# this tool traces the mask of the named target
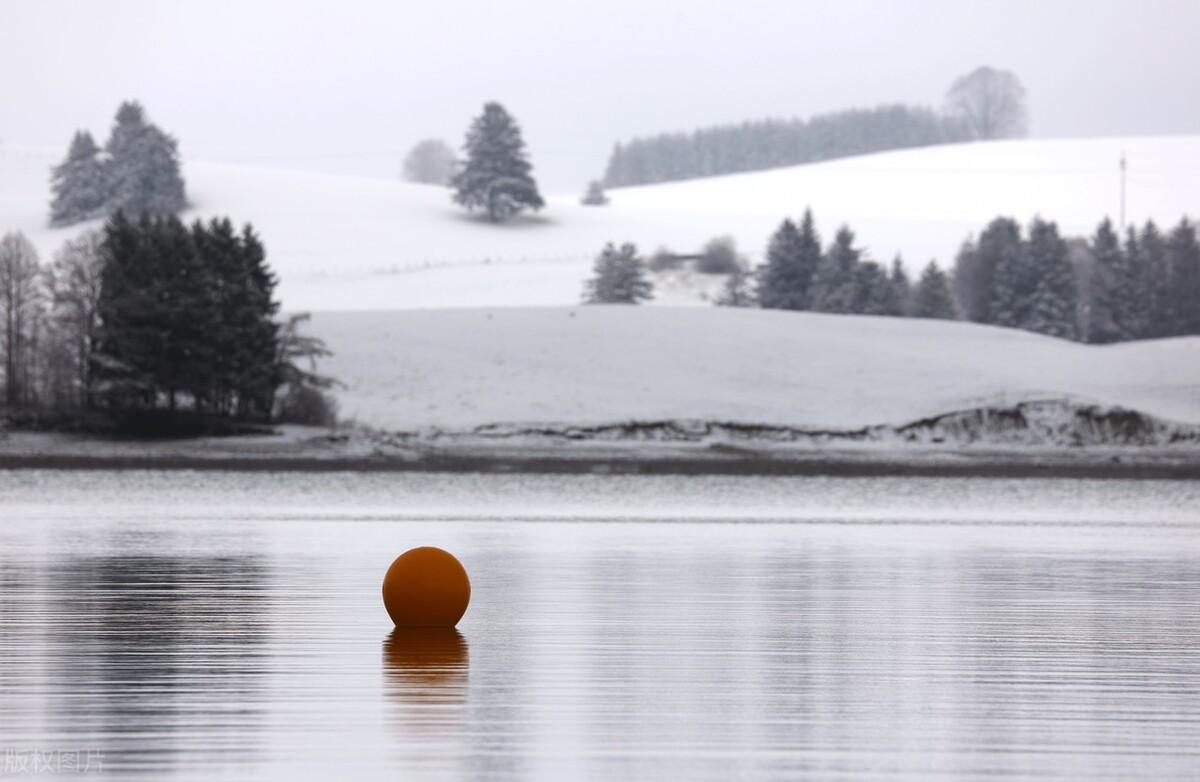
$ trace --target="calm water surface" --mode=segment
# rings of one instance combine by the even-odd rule
[[[71,762],[113,778],[516,779],[929,779],[933,778],[1200,779],[1200,483],[1167,482],[657,477],[43,472],[0,472],[0,775],[70,770]],[[379,598],[380,579],[394,556],[415,545],[440,545],[458,554],[473,578],[473,602],[457,632],[394,634]]]

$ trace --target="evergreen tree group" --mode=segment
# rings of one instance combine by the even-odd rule
[[[898,256],[889,271],[865,257],[849,227],[839,228],[834,240],[823,252],[810,210],[798,223],[786,218],[768,241],[764,262],[756,269],[756,290],[751,293],[741,280],[733,284],[739,304],[750,296],[763,308],[968,320],[1026,330],[1072,340],[1098,343],[1200,334],[1200,240],[1195,223],[1184,219],[1166,235],[1152,222],[1128,230],[1123,242],[1107,218],[1089,240],[1065,239],[1054,222],[1035,217],[1026,231],[1012,218],[995,218],[976,238],[966,240],[949,275],[932,260],[912,285]]]
[[[955,269],[955,296],[965,319],[1018,328],[1064,338],[1100,343],[1200,333],[1200,255],[1195,224],[1185,219],[1165,237],[1155,223],[1129,228],[1123,242],[1109,219],[1103,220],[1088,241],[1063,239],[1054,223],[1036,217],[1025,234],[1013,219],[997,218],[974,240],[969,240],[959,252]]]
[[[1024,136],[1028,118],[1024,88],[1014,73],[983,66],[953,81],[941,112],[926,106],[892,104],[834,112],[803,119],[769,119],[708,127],[689,132],[663,133],[615,144],[608,160],[602,184],[611,188],[790,166],[870,153],[982,139]]]
[[[856,246],[854,234],[847,225],[840,228],[828,248],[823,251],[811,210],[806,210],[798,225],[790,219],[785,219],[769,240],[764,263],[757,270],[757,304],[770,309],[807,310],[831,313],[902,316],[910,314],[914,293],[901,259],[897,257],[888,269],[874,261],[864,258],[863,250]]]
[[[869,109],[855,109],[800,119],[771,119],[705,128],[688,133],[665,133],[617,144],[610,155],[603,180],[605,187],[616,187],[677,180],[789,166],[887,150],[909,148],[968,140],[967,129],[958,120],[948,120],[930,108],[899,105],[887,105]]]
[[[72,140],[66,159],[52,170],[51,224],[59,226],[108,215],[120,210],[137,216],[143,213],[166,215],[182,211],[187,205],[184,181],[181,174],[176,140],[148,120],[142,106],[136,102],[124,102],[118,109],[110,137],[102,151],[88,132],[79,130]]]
[[[144,215],[135,221],[118,211],[105,226],[101,251],[104,258],[98,305],[100,326],[95,356],[100,394],[115,408],[154,408],[164,405],[173,411],[184,397],[194,410],[244,418],[268,418],[280,379],[278,326],[273,319],[279,307],[272,297],[276,281],[267,265],[263,245],[249,224],[238,233],[227,218],[187,226],[174,216]]]
[[[1123,244],[1116,242],[1110,225],[1102,223],[1090,243],[1096,266],[1092,279],[1092,302],[1088,319],[1092,330],[1088,341],[1103,342],[1200,334],[1200,245],[1195,222],[1184,219],[1165,236],[1153,222],[1147,222],[1141,228],[1129,227]]]
[[[502,222],[526,209],[539,209],[545,205],[534,180],[519,126],[503,106],[495,102],[485,104],[483,113],[473,121],[467,133],[463,147],[465,161],[451,180],[454,201],[471,211],[481,210],[491,222]]]
[[[653,298],[653,284],[646,278],[645,263],[632,243],[624,243],[619,247],[609,242],[596,259],[593,276],[585,285],[583,302],[589,304],[638,304]]]
[[[267,264],[263,244],[249,225],[238,232],[227,218],[186,226],[174,216],[143,216],[132,221],[119,211],[99,230],[87,231],[64,244],[49,264],[43,266],[32,243],[18,232],[0,236],[0,416],[68,416],[74,423],[126,425],[148,422],[159,433],[180,433],[198,428],[225,431],[218,419],[265,419],[278,416],[291,423],[330,424],[337,409],[325,392],[337,383],[317,372],[317,360],[330,354],[321,341],[300,331],[306,315],[295,314],[282,324],[276,322],[275,279]],[[163,408],[185,412],[162,415]]]

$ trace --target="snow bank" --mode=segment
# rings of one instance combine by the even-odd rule
[[[567,307],[316,313],[311,326],[336,353],[323,367],[348,385],[339,395],[342,415],[376,427],[409,431],[432,428],[460,431],[493,425],[599,426],[632,422],[694,421],[845,430],[881,425],[898,427],[960,411],[1009,408],[1036,399],[1126,408],[1171,421],[1200,425],[1200,337],[1106,346],[1087,346],[1015,330],[955,322],[717,308]],[[973,425],[957,419],[931,423],[930,429]],[[1044,407],[1027,407],[1031,419],[1048,420]],[[1088,426],[1109,426],[1102,416]]]
[[[1159,138],[1013,141],[944,146],[878,154],[784,169],[616,190],[608,207],[581,207],[576,192],[552,198],[542,214],[498,227],[464,217],[443,189],[391,181],[185,160],[193,216],[225,215],[257,225],[281,280],[280,294],[288,309],[377,309],[421,307],[566,305],[576,302],[595,255],[606,241],[635,241],[648,253],[663,244],[679,251],[695,250],[714,235],[733,234],[742,251],[758,257],[779,220],[812,205],[826,240],[840,223],[849,223],[875,258],[887,261],[899,251],[915,270],[933,257],[948,264],[964,238],[1000,213],[1026,221],[1038,213],[1059,221],[1066,234],[1089,234],[1101,217],[1118,211],[1118,161],[1123,151],[1129,160],[1128,216],[1171,224],[1200,205],[1200,135]],[[25,230],[46,256],[80,228],[45,229],[49,168],[65,151],[0,147],[0,231]],[[700,281],[663,290],[665,303],[695,303],[711,285]]]

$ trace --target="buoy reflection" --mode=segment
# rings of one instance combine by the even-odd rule
[[[393,704],[400,723],[407,731],[427,735],[454,730],[464,719],[469,667],[469,651],[466,639],[454,628],[396,628],[383,642],[383,666],[386,697]]]

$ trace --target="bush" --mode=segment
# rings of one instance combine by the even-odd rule
[[[695,267],[697,272],[712,274],[731,274],[743,271],[743,264],[737,253],[736,245],[732,237],[722,236],[710,240],[705,246],[696,261]]]
[[[584,195],[581,199],[581,204],[587,206],[604,206],[609,204],[609,199],[603,189],[602,184],[598,181],[594,180],[589,183],[586,191]]]
[[[735,307],[752,307],[757,305],[756,295],[751,285],[751,276],[748,272],[740,270],[728,276],[722,291],[715,300],[716,306]]]
[[[337,424],[337,402],[331,395],[306,385],[290,384],[279,403],[278,421],[284,423],[331,427]]]

